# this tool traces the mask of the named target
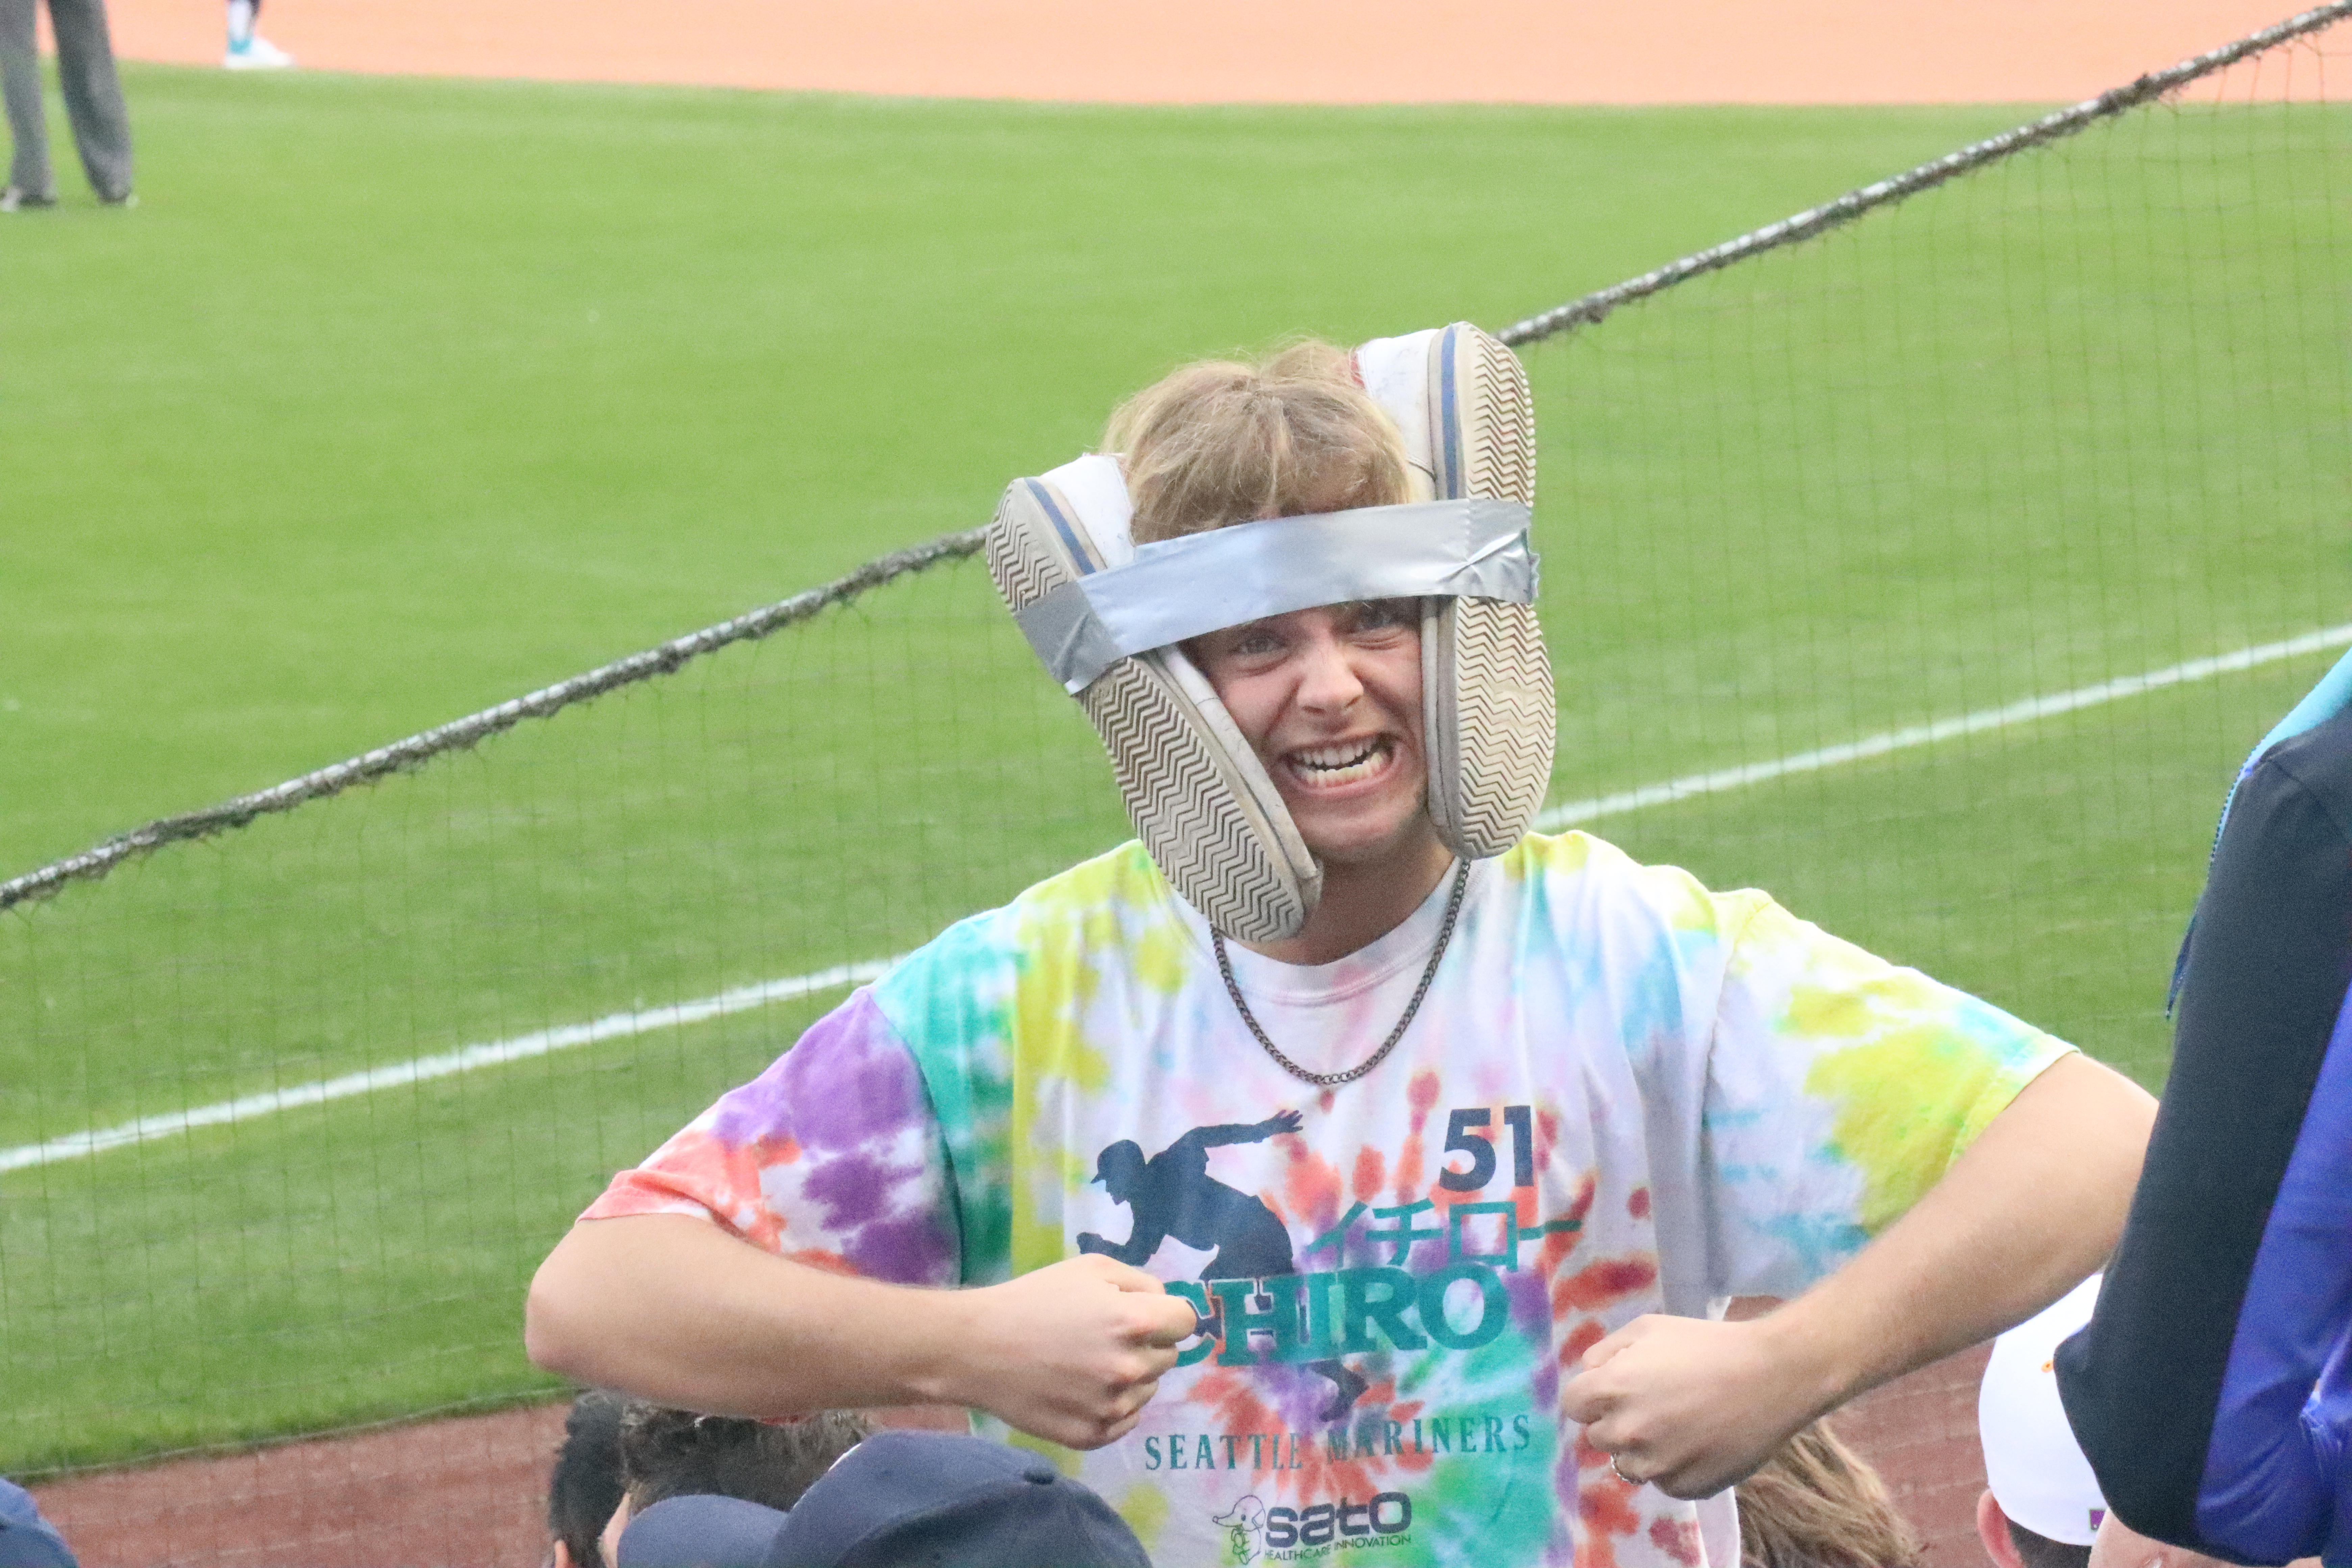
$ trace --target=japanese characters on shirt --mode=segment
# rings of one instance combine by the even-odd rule
[[[1119,1508],[1162,1565],[1306,1562],[1338,1553],[1382,1567],[1501,1562],[1616,1568],[1736,1560],[1732,1519],[1622,1483],[1559,1412],[1559,1387],[1592,1342],[1645,1311],[1703,1312],[1726,1295],[1801,1291],[1911,1205],[2022,1085],[2067,1048],[1988,1005],[1829,937],[1753,892],[1719,895],[1578,834],[1527,839],[1507,858],[1475,867],[1454,941],[1419,1018],[1377,1073],[1334,1091],[1313,1089],[1272,1064],[1233,1013],[1200,923],[1131,844],[957,926],[824,1018],[760,1079],[732,1092],[609,1190],[589,1214],[701,1213],[760,1246],[817,1266],[919,1285],[984,1284],[1087,1251],[1143,1267],[1192,1303],[1202,1326],[1131,1436],[1094,1454],[1055,1456]],[[1443,890],[1395,931],[1336,964],[1300,970],[1234,950],[1237,979],[1270,1033],[1311,1069],[1350,1066],[1399,1016],[1435,939]]]

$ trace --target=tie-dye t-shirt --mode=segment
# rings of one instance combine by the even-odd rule
[[[1556,1563],[1600,1568],[1736,1563],[1729,1497],[1704,1508],[1623,1484],[1558,1410],[1564,1377],[1591,1343],[1645,1311],[1701,1315],[1733,1294],[1792,1294],[1840,1264],[1928,1188],[1986,1123],[2066,1047],[1987,1005],[1831,937],[1753,891],[1714,895],[1679,870],[1643,868],[1593,837],[1538,836],[1472,870],[1457,928],[1418,1016],[1380,1068],[1336,1090],[1289,1077],[1249,1035],[1218,976],[1207,930],[1134,844],[1082,865],[949,931],[820,1021],[780,1060],[614,1182],[588,1215],[704,1215],[759,1246],[824,1268],[920,1285],[988,1284],[1089,1250],[1140,1265],[1208,1320],[1130,1436],[1097,1452],[1055,1456],[1119,1509],[1161,1568],[1341,1559],[1372,1568]],[[1310,1071],[1343,1069],[1376,1049],[1409,1002],[1439,932],[1451,879],[1403,926],[1341,962],[1306,969],[1230,950],[1238,986],[1269,1037]]]

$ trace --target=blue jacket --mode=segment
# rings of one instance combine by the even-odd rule
[[[76,1568],[76,1560],[56,1530],[40,1514],[33,1499],[21,1488],[0,1478],[0,1568]]]

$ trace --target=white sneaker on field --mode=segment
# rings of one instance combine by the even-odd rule
[[[223,57],[223,67],[228,69],[275,69],[293,68],[297,62],[290,54],[258,35],[254,35],[241,47],[232,44]]]

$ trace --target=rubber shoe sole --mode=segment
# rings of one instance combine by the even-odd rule
[[[1109,755],[1119,789],[1139,837],[1177,893],[1229,939],[1247,942],[1273,942],[1297,934],[1320,895],[1320,868],[1298,835],[1273,782],[1202,674],[1181,651],[1169,647],[1119,660],[1078,696]],[[1009,608],[1015,613],[1102,563],[1086,553],[1087,535],[1066,496],[1044,479],[1027,478],[1008,487],[985,542],[990,573]]]
[[[1527,833],[1549,790],[1556,744],[1557,713],[1549,658],[1534,605],[1467,597],[1433,600],[1423,617],[1423,651],[1430,767],[1429,810],[1440,837],[1459,854],[1473,860],[1504,854]],[[1431,342],[1428,399],[1433,479],[1439,499],[1472,497],[1533,504],[1536,453],[1532,398],[1523,366],[1507,345],[1474,326],[1459,322],[1438,332]]]

